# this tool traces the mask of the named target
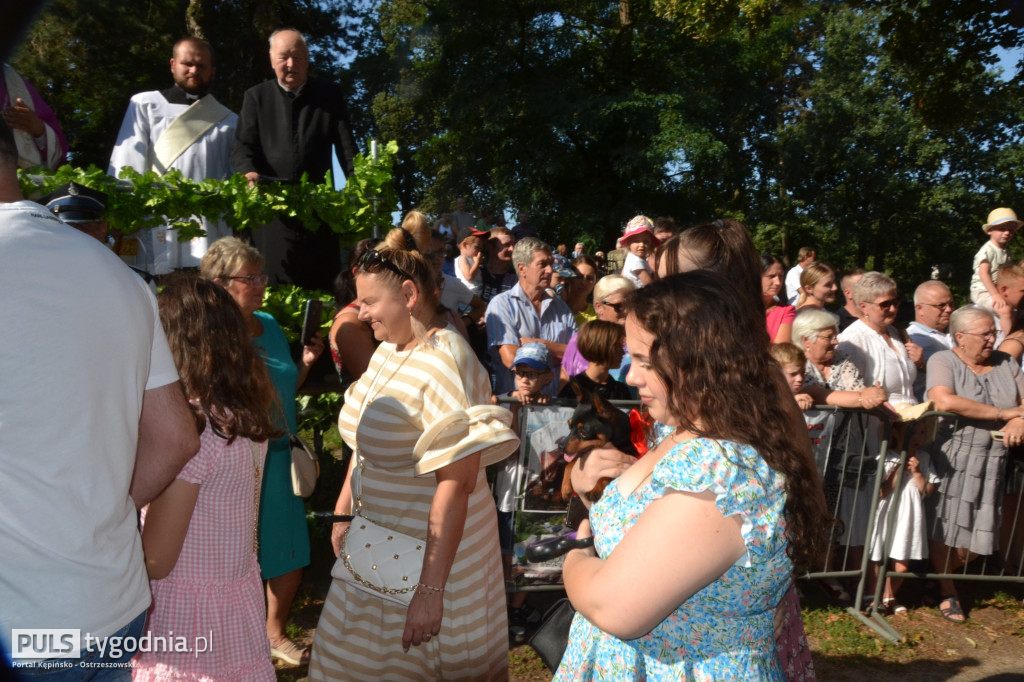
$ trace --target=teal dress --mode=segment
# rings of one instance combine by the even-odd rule
[[[613,480],[590,512],[598,555],[606,559],[650,503],[670,491],[702,492],[709,489],[716,494],[716,504],[725,517],[739,515],[743,521],[741,532],[748,552],[716,580],[689,598],[649,633],[633,640],[623,640],[599,630],[579,613],[574,616],[567,648],[554,680],[783,680],[773,637],[773,614],[791,581],[792,564],[786,553],[787,545],[783,512],[785,497],[783,476],[773,471],[751,447],[728,441],[696,439],[679,443],[656,464],[650,482],[624,499]],[[686,544],[685,536],[664,541]]]
[[[264,361],[283,410],[283,421],[279,412],[276,425],[287,432],[284,436],[270,442],[266,458],[260,499],[259,518],[258,559],[263,580],[276,577],[310,564],[310,545],[306,521],[304,500],[293,493],[290,473],[291,459],[288,433],[297,433],[296,406],[296,393],[298,372],[286,338],[279,324],[268,314],[257,311],[255,315],[262,325],[263,333],[251,340]]]

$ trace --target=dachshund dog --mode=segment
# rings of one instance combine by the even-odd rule
[[[564,447],[566,465],[561,485],[562,497],[568,501],[572,496],[571,472],[576,463],[585,459],[592,449],[610,443],[626,454],[636,457],[637,452],[631,440],[631,426],[629,416],[605,400],[597,392],[587,393],[574,381],[570,381],[579,403],[569,421],[570,431]],[[593,502],[598,500],[611,479],[606,477],[599,480],[595,488],[583,494],[589,501]]]

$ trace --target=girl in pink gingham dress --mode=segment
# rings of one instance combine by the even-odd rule
[[[220,286],[197,278],[170,283],[159,296],[160,313],[182,382],[201,429],[200,448],[165,491],[143,511],[143,545],[153,598],[147,619],[148,652],[142,651],[134,660],[133,680],[273,682],[276,678],[265,628],[266,614],[256,550],[256,523],[260,485],[267,438],[276,435],[268,411],[274,396],[266,370],[248,340],[246,326],[238,306]]]

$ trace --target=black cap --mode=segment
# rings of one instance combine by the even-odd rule
[[[49,210],[63,221],[68,223],[79,222],[96,222],[104,219],[107,196],[105,193],[71,182],[59,188],[39,201]]]

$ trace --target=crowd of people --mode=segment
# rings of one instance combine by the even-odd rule
[[[98,637],[198,637],[215,629],[218,643],[208,656],[190,650],[142,651],[130,668],[107,667],[98,679],[273,680],[272,660],[309,666],[309,679],[506,679],[509,631],[532,618],[520,595],[509,596],[515,490],[507,473],[518,447],[518,407],[585,393],[640,402],[648,424],[642,458],[605,443],[572,469],[569,485],[590,510],[576,536],[593,544],[567,553],[564,566],[565,591],[577,611],[556,679],[815,679],[793,576],[823,569],[834,545],[845,545],[847,562],[892,560],[898,572],[929,558],[936,573],[952,573],[975,557],[1022,550],[1005,516],[1023,478],[1012,449],[1023,444],[1024,268],[1010,263],[1004,247],[1021,224],[1011,209],[996,208],[982,228],[991,236],[975,258],[970,304],[956,309],[949,287],[931,279],[914,290],[914,323],[897,327],[902,300],[896,282],[882,272],[834,271],[805,246],[788,274],[776,256],[758,254],[744,225],[725,219],[678,230],[671,218],[633,217],[608,252],[545,243],[525,210],[511,229],[499,211],[484,207],[476,218],[463,197],[434,221],[415,210],[383,238],[354,244],[344,268],[331,231],[306,232],[285,221],[257,230],[251,243],[207,225],[207,238],[184,245],[154,231],[142,275],[163,275],[159,296],[108,249],[101,194],[72,184],[36,205],[18,190],[19,140],[0,122],[0,286],[27,294],[5,299],[0,368],[10,387],[0,398],[0,471],[12,484],[0,503],[0,551],[9,562],[0,579],[0,641],[9,656],[19,649],[12,628],[78,627]],[[240,118],[212,100],[213,54],[203,41],[185,38],[173,47],[173,88],[132,98],[110,167],[181,168],[207,178],[216,161],[256,182],[327,171],[323,147],[340,146],[349,171],[354,147],[335,86],[307,78],[308,52],[301,34],[285,29],[269,37],[274,79],[248,90]],[[337,559],[311,652],[289,638],[287,620],[311,552],[303,500],[293,490],[290,472],[298,389],[327,347],[345,391],[338,428],[353,457],[337,499],[330,541]],[[914,425],[892,428],[893,452],[907,455],[880,464],[884,505],[852,493],[864,486],[816,463],[805,419],[816,405],[835,405]],[[322,287],[332,280],[338,307],[327,340],[316,335],[293,354],[278,321],[261,309],[268,283],[286,281]],[[87,664],[114,666],[136,652],[83,651],[68,679],[86,679]],[[952,580],[942,580],[936,604],[955,623],[967,618]],[[902,614],[894,578],[876,607]],[[66,398],[45,423],[38,405],[53,403],[55,385]],[[929,404],[958,418],[914,421]],[[892,521],[867,538],[869,509]],[[595,503],[588,494],[602,477],[614,479]],[[877,448],[878,430],[860,429],[865,448]],[[493,494],[486,481],[489,465],[499,472]]]
[[[820,404],[881,411],[894,424],[888,459],[882,463],[882,500],[872,506],[868,480],[854,476],[838,481],[836,471],[825,471],[824,484],[831,507],[846,529],[837,539],[849,564],[858,567],[866,547],[871,546],[871,578],[877,575],[881,561],[890,558],[897,573],[907,573],[914,561],[941,574],[954,573],[976,557],[994,557],[1011,568],[1021,561],[1021,541],[1011,535],[1020,522],[1021,465],[1012,452],[1022,443],[1020,407],[1024,395],[1017,313],[1022,299],[1021,268],[1009,261],[1004,248],[1021,223],[1010,208],[993,209],[982,229],[991,236],[977,253],[970,303],[957,308],[948,285],[931,279],[917,285],[913,296],[914,318],[905,328],[896,325],[903,302],[896,282],[882,273],[850,270],[838,278],[846,301],[837,316],[824,307],[836,298],[836,277],[832,268],[817,261],[814,249],[801,249],[801,261],[786,278],[800,281],[795,310],[786,304],[779,287],[780,269],[772,259],[763,260],[763,290],[769,328],[779,342],[772,350],[799,405],[807,411]],[[945,619],[960,623],[967,618],[953,580],[940,580],[932,597]],[[878,452],[877,434],[863,422],[846,421],[835,432],[859,431],[857,445],[867,452]],[[894,615],[908,612],[898,599],[899,577],[885,582],[878,610]],[[953,413],[957,419],[924,420],[906,437],[904,425],[929,409]],[[790,328],[772,327],[778,308],[789,309]],[[849,594],[837,581],[828,581],[833,594],[849,601]],[[903,475],[896,471],[904,448],[907,452]],[[871,511],[875,514],[873,537],[867,537]],[[791,344],[778,338],[789,331]]]

